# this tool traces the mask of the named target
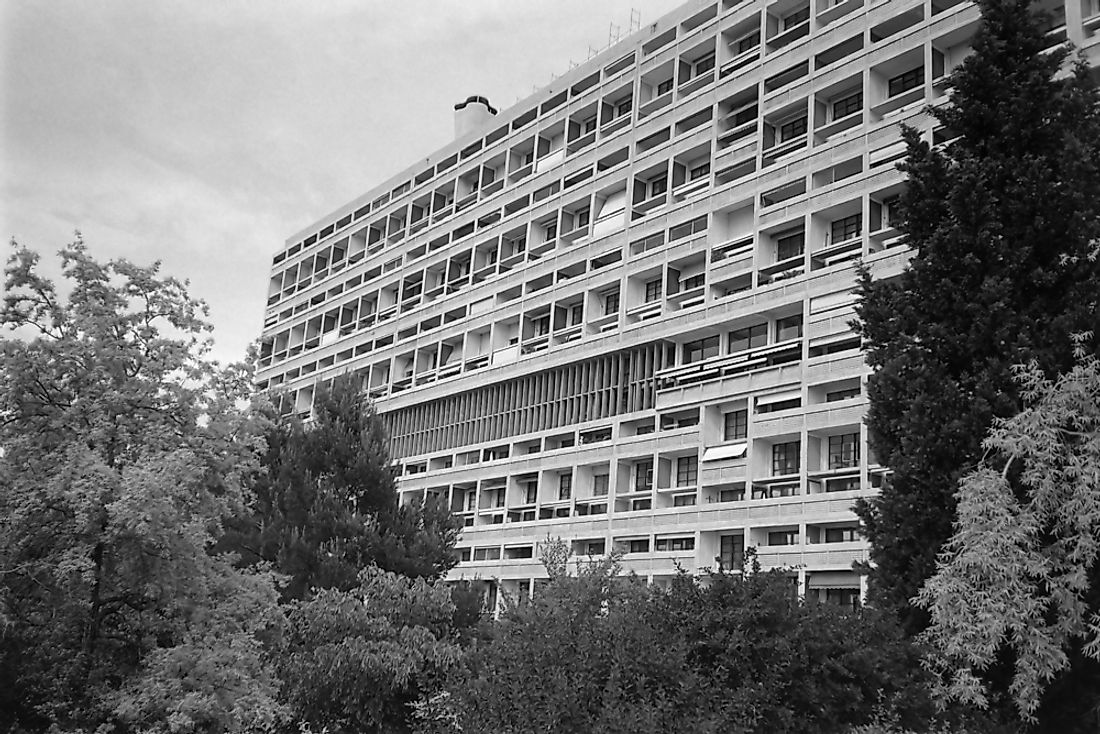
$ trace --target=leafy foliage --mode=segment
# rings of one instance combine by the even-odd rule
[[[461,675],[456,675],[444,694],[421,703],[422,732],[479,731],[507,733],[537,730],[548,732],[661,732],[673,727],[698,732],[841,732],[884,711],[901,721],[923,724],[932,710],[915,653],[883,614],[801,602],[794,595],[789,576],[779,572],[713,575],[700,582],[682,575],[667,589],[649,586],[637,578],[619,576],[615,557],[579,562],[577,576],[557,575],[533,600],[510,607],[492,630],[492,639],[473,651]]]
[[[456,665],[462,651],[453,638],[452,621],[455,609],[449,588],[442,582],[412,579],[370,567],[361,573],[359,587],[353,591],[323,590],[310,600],[293,603],[288,614],[287,648],[279,666],[287,686],[286,695],[299,720],[313,727],[329,727],[333,731],[403,731],[411,712],[410,704],[433,689],[431,683]]]
[[[1001,472],[985,465],[963,477],[958,490],[958,520],[940,558],[937,571],[923,586],[917,601],[931,612],[932,623],[925,635],[937,653],[931,661],[941,675],[943,694],[984,707],[988,705],[987,685],[978,674],[994,665],[1003,646],[1011,649],[1015,663],[1011,692],[1022,715],[1035,723],[1046,686],[1074,664],[1091,672],[1091,695],[1077,702],[1085,721],[1100,722],[1100,664],[1100,589],[1097,585],[1097,568],[1100,555],[1100,359],[1082,354],[1080,365],[1057,379],[1048,379],[1035,363],[1019,370],[1018,377],[1028,407],[1013,418],[998,420],[983,445],[994,457],[1008,457]]]
[[[1059,77],[1067,51],[1043,52],[1049,46],[1025,0],[980,0],[983,24],[974,41],[974,52],[952,74],[951,106],[932,111],[939,123],[959,136],[943,149],[930,147],[914,130],[906,130],[908,187],[902,199],[905,232],[915,257],[898,279],[873,281],[863,272],[857,311],[870,365],[868,424],[876,457],[895,472],[879,497],[858,507],[872,545],[872,590],[877,600],[898,610],[911,631],[922,629],[928,618],[908,602],[935,567],[936,552],[951,533],[957,481],[982,457],[981,438],[995,419],[1014,415],[1021,405],[1010,365],[1032,361],[1048,377],[1070,368],[1073,360],[1068,335],[1094,327],[1100,308],[1100,266],[1094,250],[1100,228],[1100,98],[1085,66],[1079,63],[1068,76]]]
[[[17,245],[6,266],[6,293],[0,318],[8,327],[35,330],[34,338],[0,341],[0,669],[0,721],[12,726],[89,725],[114,721],[153,731],[241,731],[279,719],[283,711],[274,698],[277,684],[264,664],[261,637],[278,616],[274,580],[264,570],[239,572],[228,559],[207,553],[225,518],[241,511],[263,430],[248,407],[249,373],[241,367],[220,368],[205,359],[205,306],[187,296],[185,284],[123,260],[98,263],[79,240],[60,251],[68,296],[39,274],[39,256]]]

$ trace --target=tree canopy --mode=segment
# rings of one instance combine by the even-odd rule
[[[1100,98],[1087,68],[1080,62],[1063,75],[1068,50],[1052,50],[1027,0],[979,0],[983,18],[970,55],[952,72],[950,104],[931,113],[952,142],[934,147],[913,129],[906,129],[908,186],[902,198],[903,227],[914,257],[899,278],[878,281],[863,273],[857,312],[870,367],[868,426],[877,460],[894,471],[878,498],[858,506],[872,547],[871,591],[876,601],[898,610],[912,632],[926,625],[927,616],[908,602],[934,570],[937,551],[952,533],[957,480],[976,466],[982,455],[982,438],[995,419],[1015,415],[1022,403],[1011,365],[1032,362],[1049,378],[1072,367],[1070,335],[1095,327],[1100,307],[1100,266],[1091,249],[1100,233]]]
[[[249,406],[249,373],[241,367],[220,368],[206,359],[205,305],[187,295],[185,284],[124,260],[97,262],[79,239],[60,252],[67,294],[39,273],[39,256],[17,245],[7,263],[2,323],[35,332],[30,338],[0,340],[0,686],[0,715],[10,725],[129,723],[154,731],[241,730],[280,718],[275,682],[263,663],[262,635],[277,614],[275,584],[269,573],[236,570],[229,559],[207,553],[224,520],[244,508],[247,478],[255,470],[261,430]]]
[[[1072,731],[1070,721],[1100,723],[1100,586],[1097,582],[1100,553],[1100,359],[1082,353],[1080,365],[1052,380],[1034,364],[1019,369],[1018,378],[1028,407],[1011,418],[997,420],[983,445],[1002,468],[986,464],[963,477],[958,489],[958,519],[938,563],[937,572],[923,586],[917,601],[932,614],[926,637],[933,649],[932,666],[941,676],[942,694],[983,707],[989,706],[988,682],[983,678],[1006,648],[1012,651],[1013,673],[1010,691],[1022,716],[1036,724],[1045,689],[1072,667],[1091,683],[1075,701],[1060,701],[1060,710],[1044,717],[1049,730]]]

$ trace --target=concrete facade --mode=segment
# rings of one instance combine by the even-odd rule
[[[864,591],[851,563],[868,559],[851,503],[876,492],[888,471],[866,447],[864,363],[852,330],[854,266],[861,258],[879,278],[899,273],[910,255],[896,226],[895,200],[903,188],[899,123],[909,123],[937,144],[950,138],[922,109],[946,101],[948,74],[965,56],[979,17],[975,4],[953,0],[693,0],[508,109],[493,115],[486,99],[455,123],[460,139],[287,241],[273,262],[257,383],[276,392],[284,411],[308,415],[315,384],[346,372],[357,374],[390,428],[402,497],[442,496],[465,521],[454,578],[481,578],[494,592],[527,593],[544,576],[537,545],[548,536],[566,539],[580,557],[622,549],[625,568],[660,584],[683,569],[739,567],[744,548],[755,546],[761,565],[796,567],[802,593],[847,604]],[[1095,62],[1100,56],[1099,0],[1053,2],[1052,46],[1070,40]]]

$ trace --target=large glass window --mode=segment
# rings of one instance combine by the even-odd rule
[[[737,43],[737,53],[740,54],[748,51],[756,47],[760,44],[760,34],[758,30],[736,41]]]
[[[593,492],[594,496],[607,496],[609,489],[609,475],[605,474],[599,474],[593,476]]]
[[[798,118],[790,120],[780,125],[779,130],[779,137],[780,141],[788,141],[794,138],[804,135],[807,131],[807,117],[803,116]]]
[[[776,320],[776,337],[777,341],[785,341],[791,339],[802,337],[803,318],[801,314],[797,314],[786,318]]]
[[[697,483],[698,471],[698,460],[697,456],[685,456],[677,458],[676,467],[676,484],[678,487],[693,486]]]
[[[738,570],[743,567],[744,559],[744,535],[723,535],[720,540],[720,556],[721,567],[725,570]]]
[[[766,346],[767,342],[767,324],[760,324],[732,331],[729,338],[729,352],[732,354],[752,348],[756,348]]]
[[[832,436],[828,437],[828,469],[834,469],[850,468],[859,465],[859,433],[850,433]]]
[[[652,487],[653,466],[652,461],[638,462],[635,466],[635,472],[634,491],[650,491]]]
[[[808,5],[786,16],[782,20],[782,24],[783,30],[788,30],[808,20],[809,18],[809,7]]]
[[[703,360],[717,355],[719,348],[719,341],[718,336],[711,336],[703,339],[685,343],[683,346],[683,360],[684,364],[688,364]]]
[[[852,542],[860,540],[858,528],[854,527],[841,527],[839,528],[826,528],[825,533],[824,542],[828,543],[843,542]]]
[[[610,315],[618,312],[619,308],[619,295],[618,291],[614,291],[604,294],[604,315]]]
[[[571,498],[572,486],[572,476],[569,474],[563,474],[559,476],[559,500],[568,500]]]
[[[805,232],[800,229],[796,231],[790,231],[778,234],[775,239],[776,245],[776,261],[781,261],[801,255],[804,251],[805,241]]]
[[[834,243],[847,241],[855,238],[860,235],[862,226],[862,214],[859,213],[836,220],[831,223],[831,241]]]
[[[888,79],[888,97],[893,97],[923,84],[924,68],[922,65],[894,77]]]
[[[838,120],[861,110],[863,105],[863,95],[861,90],[854,93],[834,101],[832,107],[834,120]]]
[[[648,303],[656,301],[662,297],[662,279],[658,278],[657,279],[651,280],[645,283],[645,295],[644,299],[645,303]]]
[[[748,410],[736,410],[724,414],[724,426],[723,437],[725,441],[730,441],[743,439],[747,437]]]
[[[695,549],[694,537],[682,537],[680,538],[658,538],[655,542],[655,550],[659,552],[678,551],[690,551]]]
[[[796,545],[800,542],[798,530],[786,530],[784,531],[773,531],[768,533],[768,546],[787,545]]]
[[[800,445],[798,441],[774,444],[772,448],[772,475],[777,476],[795,474],[800,471]]]

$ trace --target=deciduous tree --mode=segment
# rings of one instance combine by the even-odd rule
[[[957,492],[958,512],[955,530],[939,559],[937,571],[923,586],[917,601],[932,614],[926,637],[934,648],[933,667],[941,676],[943,694],[986,708],[990,696],[985,676],[1006,649],[1011,651],[1013,675],[1010,691],[1022,716],[1050,731],[1096,730],[1100,723],[1100,431],[1100,359],[1082,354],[1080,365],[1056,379],[1047,378],[1036,363],[1021,369],[1018,376],[1027,407],[1012,418],[997,420],[983,445],[997,463],[980,467],[963,477]],[[1055,711],[1040,712],[1046,689],[1073,669],[1078,681],[1076,698],[1063,697]]]
[[[30,727],[126,723],[151,731],[242,731],[279,718],[281,711],[274,699],[277,684],[267,667],[260,638],[269,622],[278,622],[275,587],[269,573],[238,571],[228,559],[207,553],[224,519],[242,510],[246,477],[255,468],[261,430],[248,406],[249,373],[241,368],[221,369],[207,359],[205,306],[188,295],[184,283],[123,260],[97,262],[79,239],[60,252],[67,293],[39,274],[39,256],[17,245],[7,264],[2,323],[34,333],[27,338],[0,340],[0,639],[0,721]]]

